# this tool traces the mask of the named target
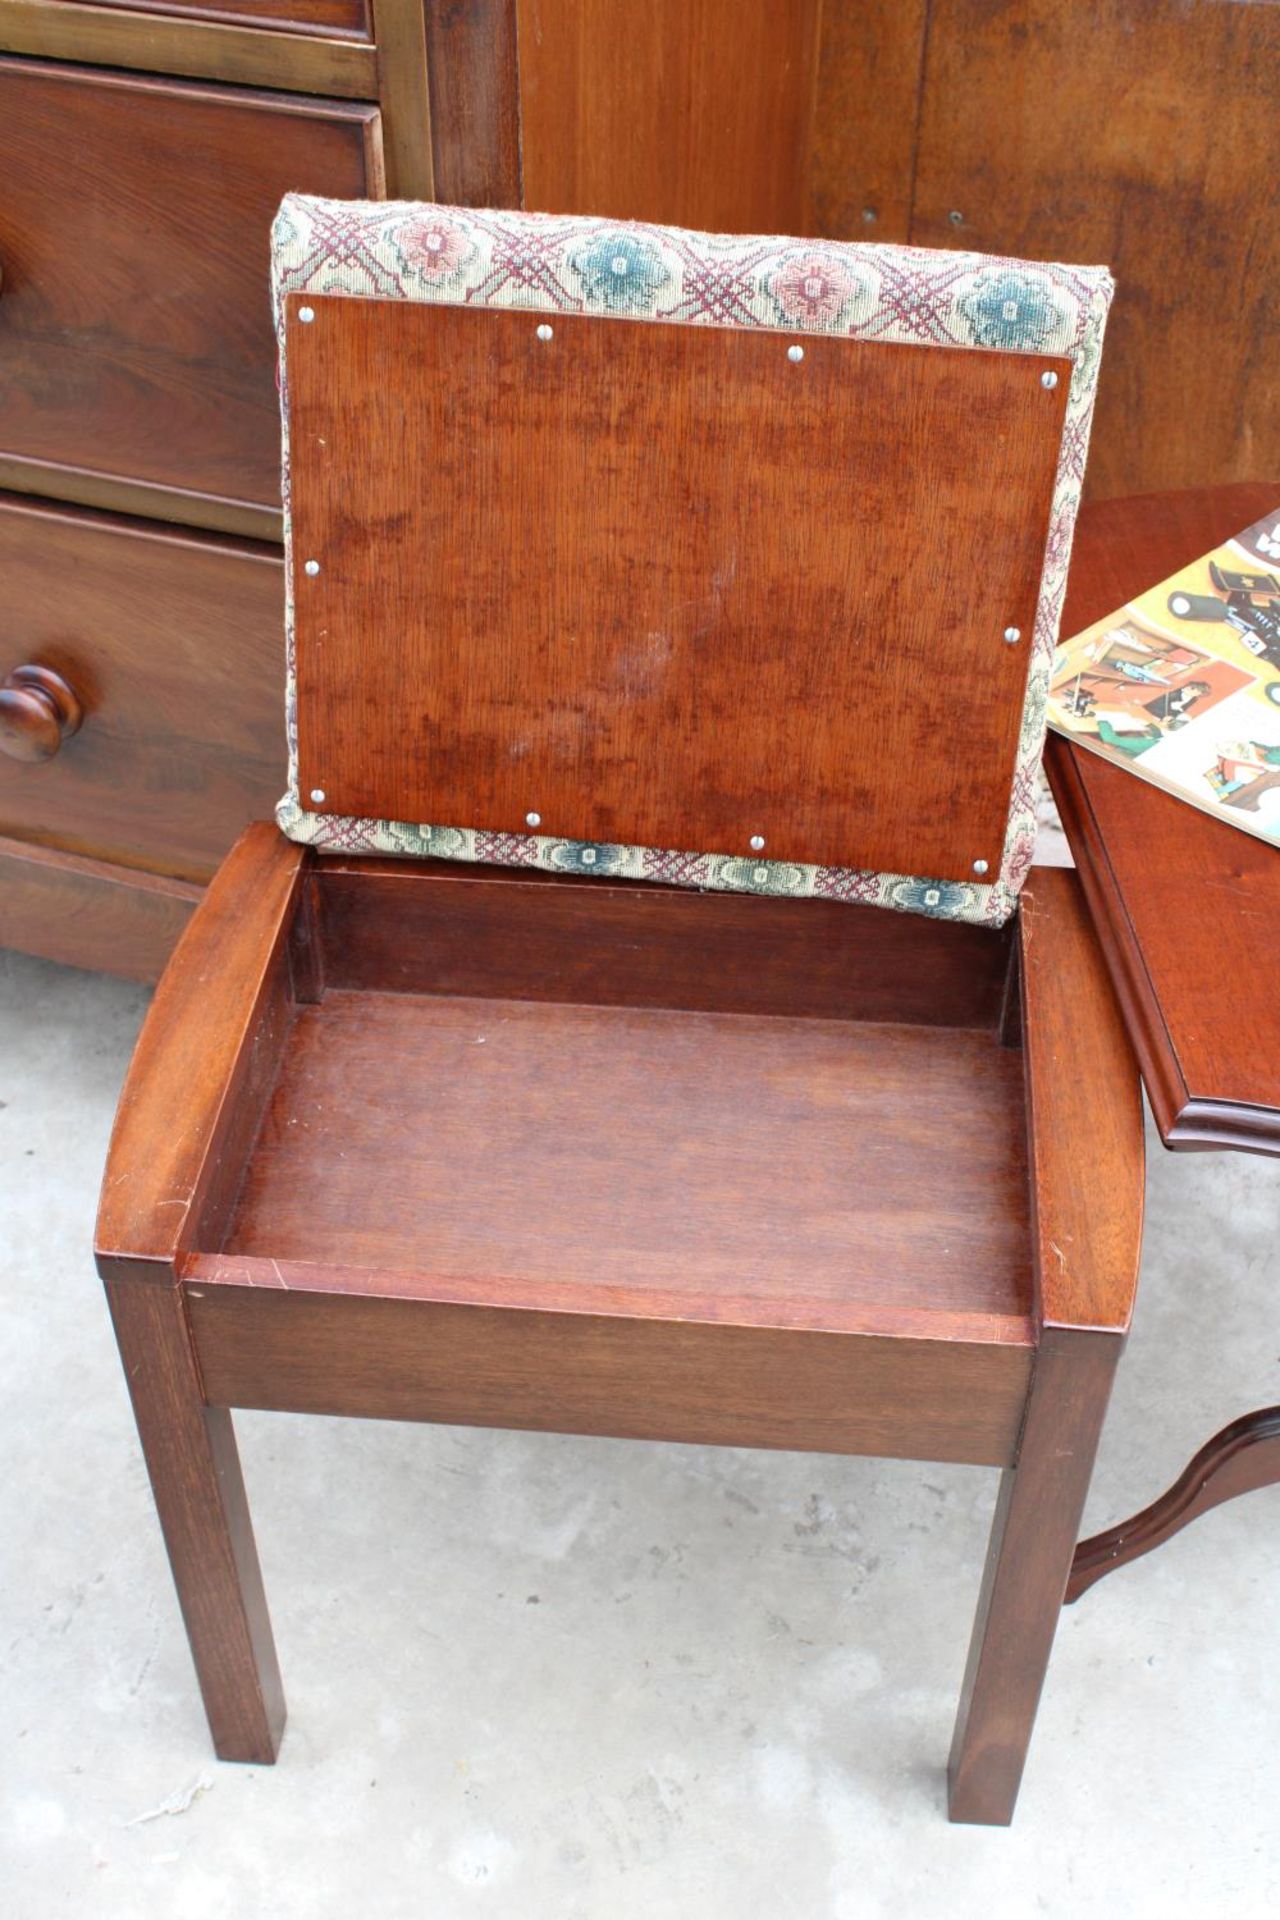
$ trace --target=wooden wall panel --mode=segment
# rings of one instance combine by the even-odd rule
[[[529,208],[673,222],[715,230],[804,232],[808,221],[807,181],[822,0],[644,0],[517,0],[525,203]]]
[[[1280,221],[1276,207],[1276,90],[1280,64],[1280,7],[1260,0],[1195,5],[1194,0],[1017,0],[933,0],[911,237],[916,242],[1111,264],[1119,287],[1105,356],[1090,472],[1094,497],[1250,478],[1274,470],[1280,450],[1280,398],[1274,289],[1280,277]]]
[[[1280,397],[1267,301],[1280,267],[1280,222],[1274,208],[1274,86],[1280,66],[1280,6],[1266,0],[854,0],[575,0],[434,0],[461,56],[451,148],[462,198],[480,198],[470,177],[477,122],[467,101],[505,45],[497,28],[477,38],[476,25],[517,15],[525,205],[745,231],[775,230],[1110,263],[1119,282],[1095,431],[1089,490],[1096,496],[1241,479],[1274,469],[1280,449]],[[509,110],[501,139],[514,140]]]
[[[809,218],[803,232],[838,239],[905,242],[909,230],[912,173],[929,0],[828,0],[823,9],[809,168]]]
[[[522,203],[516,25],[516,0],[426,0],[426,34],[436,198],[448,204],[483,207],[519,207]]]
[[[480,205],[473,176],[488,167],[504,190],[514,168],[497,168],[488,151],[522,143],[526,204],[534,208],[652,219],[732,231],[778,231],[854,239],[906,240],[928,0],[668,0],[641,8],[616,0],[429,0],[433,109],[444,117],[437,135],[437,174],[460,186],[457,199]],[[499,109],[514,16],[519,22],[520,127]]]

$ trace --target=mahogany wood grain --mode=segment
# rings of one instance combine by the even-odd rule
[[[171,1260],[201,1224],[217,1235],[222,1221],[200,1211],[215,1204],[238,1179],[239,1163],[221,1164],[230,1147],[246,1148],[264,1087],[264,1072],[276,1062],[291,1012],[287,936],[306,852],[265,823],[248,829],[224,863],[167,969],[144,1023],[117,1110],[100,1201],[95,1240],[99,1270],[107,1280],[130,1262]]]
[[[0,0],[0,48],[7,52],[213,80],[226,85],[278,88],[297,93],[356,99],[377,97],[377,64],[374,46],[350,37],[276,29],[258,24],[230,24],[192,16],[178,17],[101,5],[91,0]]]
[[[1116,1334],[1047,1326],[1039,1345],[1016,1463],[1003,1474],[963,1688],[949,1766],[949,1811],[953,1821],[1005,1825],[1011,1820],[1065,1589],[1122,1338]],[[1059,1150],[1069,1155],[1075,1142],[1063,1140]]]
[[[1192,1148],[1233,1147],[1265,1153],[1280,1153],[1280,1041],[1272,976],[1274,929],[1280,928],[1280,863],[1273,849],[1175,800],[1095,756],[1054,738],[1046,758],[1047,767],[1165,1145]],[[1280,504],[1280,483],[1141,498],[1086,510],[1079,529],[1064,631],[1078,631]]]
[[[803,231],[838,239],[905,243],[909,237],[916,130],[924,68],[929,0],[858,0],[858,4],[829,4],[822,5],[809,172],[809,215]]]
[[[1143,1214],[1144,1135],[1140,1085],[1136,1063],[1075,875],[1066,869],[1036,869],[1023,893],[1019,916],[1023,1043],[1025,1050],[1031,1157],[1037,1311],[1043,1324],[1124,1334],[1129,1327],[1137,1281]]]
[[[335,987],[612,1005],[993,1029],[998,1018],[1011,945],[1010,933],[834,901],[755,897],[444,863],[324,858],[313,872],[327,981]]]
[[[515,0],[426,0],[425,25],[436,196],[442,202],[459,206],[520,207],[522,203],[520,100]]]
[[[264,1660],[250,1628],[261,1612],[255,1564],[234,1573],[241,1487],[232,1461],[217,1501],[202,1446],[230,1442],[219,1408],[230,1405],[1016,1465],[1002,1500],[956,1749],[953,1817],[1008,1819],[1063,1589],[1118,1335],[1042,1323],[1033,1306],[1030,1207],[1084,1258],[1116,1256],[1109,1211],[1132,1187],[1128,1132],[1107,1119],[1082,1139],[1062,1084],[1078,1072],[1060,1008],[1083,1005],[1098,1029],[1082,1078],[1122,1113],[1128,1056],[1098,1004],[1069,875],[1038,882],[1023,950],[1030,1106],[1004,988],[1011,942],[987,929],[988,958],[969,950],[979,930],[953,928],[952,964],[978,983],[937,993],[980,1025],[885,1021],[885,968],[940,974],[945,931],[925,919],[886,920],[883,941],[848,908],[854,967],[834,965],[827,904],[655,893],[649,933],[634,915],[640,889],[317,858],[262,826],[245,835],[207,896],[155,999],[122,1100],[99,1216],[98,1261],[112,1291],[150,1466],[220,1752],[263,1755]],[[747,983],[752,963],[735,916],[759,915],[763,950],[765,1012],[688,1011],[690,966],[663,987],[653,949],[697,948],[695,910],[708,916],[702,965]],[[1098,1293],[1073,1266],[1055,1312],[1097,1314]],[[147,1314],[159,1377],[137,1364],[131,1331]],[[436,955],[398,975],[392,946],[398,919],[408,945]],[[509,951],[543,913],[549,922],[522,964]],[[203,1598],[211,1584],[223,1633],[210,1642]],[[178,1329],[194,1357],[182,1380]],[[602,989],[612,950],[621,982]]]
[[[1187,5],[1184,0],[1099,0],[1072,6],[1057,0],[948,0],[931,8],[911,233],[913,243],[1111,265],[1117,281],[1090,453],[1089,488],[1097,496],[1242,479],[1276,466],[1280,404],[1274,373],[1273,288],[1280,274],[1280,224],[1274,219],[1274,154],[1258,133],[1274,113],[1274,75],[1280,63],[1280,8],[1270,4]]]
[[[155,485],[126,476],[96,473],[86,468],[0,453],[0,489],[128,516],[138,516],[279,544],[283,536],[283,517],[280,508],[233,501],[197,491]]]
[[[282,32],[341,35],[359,39],[370,38],[370,14],[368,0],[89,0],[90,4],[118,11],[263,27]]]
[[[833,1333],[865,1339],[921,1339],[957,1347],[1001,1347],[1030,1353],[1036,1342],[1036,1325],[1030,1312],[993,1312],[942,1301],[920,1304],[887,1295],[822,1303],[765,1289],[704,1291],[691,1313],[691,1291],[678,1277],[667,1284],[638,1283],[620,1287],[602,1266],[600,1274],[527,1274],[495,1280],[491,1274],[432,1271],[429,1266],[382,1267],[344,1264],[334,1259],[294,1259],[224,1249],[214,1252],[196,1250],[183,1253],[178,1264],[184,1284],[278,1291],[307,1296],[351,1296],[387,1303],[422,1303],[557,1315],[565,1313],[804,1333]],[[205,1246],[227,1239],[226,1229],[200,1239]],[[1012,1360],[993,1364],[999,1369],[1017,1367]]]
[[[1280,1154],[1280,1036],[1271,985],[1280,912],[1280,867],[1274,851],[1061,739],[1052,739],[1046,759],[1053,787],[1164,1143],[1174,1149],[1228,1148]],[[1250,484],[1168,496],[1147,496],[1086,510],[1081,521],[1066,618],[1068,632],[1086,626],[1280,505],[1280,485]],[[1173,1486],[1148,1508],[1078,1545],[1066,1598],[1075,1599],[1099,1579],[1171,1538],[1195,1517],[1226,1500],[1280,1481],[1280,1409],[1270,1408],[1233,1422],[1199,1451]]]
[[[1272,1407],[1242,1417],[1232,1422],[1200,1449],[1170,1488],[1142,1512],[1080,1543],[1076,1551],[1065,1600],[1072,1603],[1104,1576],[1160,1547],[1197,1518],[1234,1498],[1280,1483],[1280,1407]]]
[[[382,111],[381,126],[386,195],[391,198],[430,201],[439,197],[434,176],[433,143],[424,0],[373,0],[377,47],[377,94]]]
[[[1037,357],[810,337],[793,365],[784,334],[556,315],[552,340],[539,340],[533,315],[309,295],[316,320],[300,326],[292,295],[288,346],[301,793],[329,812],[522,832],[531,810],[551,837],[711,852],[750,861],[753,835],[770,857],[959,880],[999,868],[1030,652],[1002,639],[1007,625],[1032,633],[1069,367]],[[1055,392],[1039,382],[1051,363],[1061,376]],[[961,762],[939,744],[964,736]]]
[[[294,1291],[268,1275],[264,1283],[235,1284],[233,1260],[225,1259],[216,1277],[190,1276],[184,1288],[192,1336],[208,1396],[240,1406],[730,1445],[1001,1463],[1015,1447],[1034,1353],[1029,1345],[930,1337],[923,1328],[910,1339],[707,1323],[639,1314],[539,1311],[365,1295],[347,1279],[340,1292]]]
[[[215,1747],[221,1759],[269,1764],[275,1760],[285,1719],[284,1698],[230,1416],[225,1408],[206,1406],[180,1293],[168,1269],[137,1262],[118,1271],[107,1283],[107,1294],[146,1461]]]
[[[287,188],[378,198],[382,190],[379,116],[376,107],[206,87],[168,80],[3,59],[0,63],[0,267],[0,348],[6,372],[0,392],[0,449],[9,458],[76,467],[249,504],[279,505],[279,430],[268,285],[268,228]]]
[[[464,138],[450,139],[451,166],[461,168],[465,148],[482,160],[496,138],[512,150],[518,124],[528,205],[551,210],[662,220],[705,229],[906,241],[924,47],[927,0],[866,0],[838,6],[805,0],[766,5],[760,0],[664,0],[640,10],[620,0],[586,6],[572,0],[433,0],[431,11],[449,25],[432,38],[433,95],[452,95],[469,109]],[[479,60],[486,85],[476,91],[472,63]],[[501,73],[501,94],[489,91],[489,76]],[[518,70],[512,55],[519,16]],[[481,23],[491,51],[480,51]]]
[[[285,783],[285,744],[281,711],[283,586],[279,553],[272,548],[9,498],[0,498],[0,677],[23,661],[54,671],[72,688],[85,710],[82,725],[44,765],[21,764],[0,754],[0,832],[100,859],[204,881],[248,821],[270,812]]]
[[[299,1004],[316,1004],[322,999],[326,988],[325,957],[321,939],[317,879],[317,862],[306,864],[301,873],[295,911],[287,935],[290,976],[294,1000]]]
[[[1002,1825],[1011,1819],[1116,1365],[1130,1319],[1136,1285],[1142,1221],[1143,1125],[1137,1070],[1074,875],[1065,869],[1035,870],[1019,906],[1021,1026],[1025,1051],[1038,1340],[1035,1367],[1016,1461],[1003,1477],[949,1766],[952,1819]]]
[[[818,0],[770,0],[769,6],[730,0],[650,0],[641,8],[626,0],[517,0],[525,204],[534,209],[667,221],[718,231],[802,232],[807,216],[807,171],[821,5]]]
[[[1280,503],[1280,478],[1192,488],[1176,492],[1140,494],[1128,499],[1085,504],[1078,519],[1061,630],[1064,635],[1074,634],[1123,605],[1127,598],[1150,588],[1210,547],[1246,528]]]
[[[56,961],[145,981],[157,979],[201,897],[201,888],[183,881],[147,874],[7,838],[0,838],[0,944]]]
[[[726,1317],[736,1301],[768,1300],[815,1325],[840,1326],[845,1305],[872,1302],[1026,1318],[1029,1260],[1020,1058],[987,1034],[856,1022],[732,1015],[495,999],[356,992],[329,986],[321,1004],[300,1010],[227,1237],[226,1251],[322,1262],[340,1244],[346,1264],[510,1283],[606,1283],[617,1289],[675,1289],[685,1317]]]

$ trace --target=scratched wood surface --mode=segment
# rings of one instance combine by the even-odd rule
[[[576,1283],[670,1290],[686,1312],[716,1317],[747,1301],[808,1324],[836,1326],[852,1302],[1025,1318],[1030,1266],[1021,1058],[989,1033],[817,1020],[328,989],[321,1004],[300,1010],[226,1242],[226,1251],[323,1261],[339,1246],[350,1264],[421,1272],[425,1294],[456,1276],[510,1285],[562,1282],[572,1303]]]
[[[558,315],[546,340],[534,315],[337,298],[308,298],[314,322],[288,322],[301,793],[328,812],[524,832],[529,814],[548,836],[870,868],[958,880],[999,868],[1069,367],[1058,359],[808,337],[795,363],[787,335]]]

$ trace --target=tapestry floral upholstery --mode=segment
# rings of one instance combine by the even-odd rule
[[[338,202],[291,194],[283,202],[273,227],[273,280],[285,420],[284,491],[286,545],[289,539],[288,421],[283,308],[285,294],[312,292],[724,326],[845,335],[862,340],[1055,354],[1073,362],[1002,861],[991,882],[970,883],[697,852],[587,843],[485,830],[481,824],[421,824],[341,817],[302,809],[297,788],[291,568],[286,567],[289,789],[276,814],[285,834],[324,850],[463,859],[710,888],[867,902],[936,916],[998,925],[1008,919],[1032,860],[1036,831],[1036,787],[1045,729],[1045,703],[1083,477],[1104,327],[1114,285],[1107,270],[890,246],[703,234],[641,223],[404,203]]]

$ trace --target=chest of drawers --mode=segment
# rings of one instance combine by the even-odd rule
[[[433,191],[424,13],[413,1],[231,0],[229,5],[3,3],[0,9],[0,751],[0,940],[71,962],[154,976],[210,874],[243,824],[270,811],[284,777],[278,413],[267,273],[269,224],[282,195],[293,187],[363,199]]]
[[[732,232],[778,232],[1108,262],[1119,284],[1089,461],[1096,498],[1273,474],[1280,438],[1269,291],[1280,265],[1266,124],[1280,40],[1280,8],[1255,0],[1211,8],[1170,0],[1068,6],[1045,0],[661,0],[0,0],[0,795],[0,944],[154,977],[218,858],[282,790],[278,440],[266,269],[269,219],[283,192],[400,197],[655,220]],[[1014,344],[1046,316],[1011,294],[993,318]],[[22,671],[58,672],[80,723],[65,727],[43,683]]]

